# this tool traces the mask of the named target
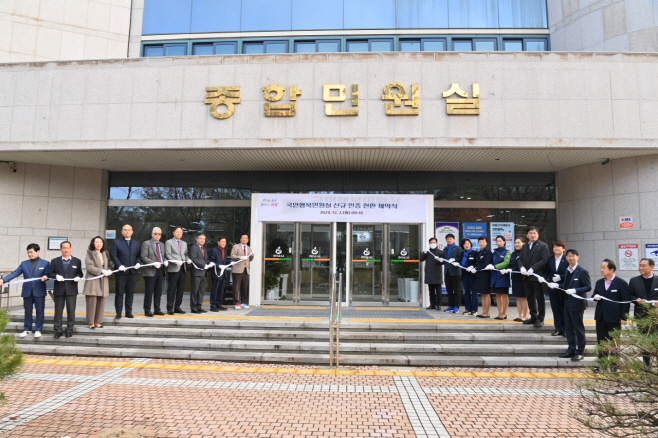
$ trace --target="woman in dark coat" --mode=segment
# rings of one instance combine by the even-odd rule
[[[513,321],[522,322],[529,318],[529,308],[523,284],[523,278],[522,274],[516,273],[512,273],[511,278],[512,294],[516,299],[517,310],[519,315],[520,316]],[[515,251],[511,253],[510,267],[511,271],[519,272],[518,262],[521,252],[521,250],[525,242],[523,238],[517,237],[514,243]]]
[[[419,258],[420,262],[426,261],[424,270],[425,276],[425,284],[427,284],[429,290],[430,304],[427,310],[432,309],[441,310],[441,303],[442,297],[441,286],[443,283],[443,271],[442,267],[443,263],[435,258],[442,256],[442,252],[437,245],[437,239],[433,237],[429,239],[429,249],[422,252]]]
[[[462,281],[465,304],[465,311],[461,314],[466,315],[474,316],[477,314],[478,306],[478,296],[474,288],[475,284],[475,274],[466,270],[462,270]],[[466,268],[473,267],[475,270],[478,252],[473,249],[471,241],[467,238],[463,238],[460,243],[462,250],[462,259],[459,261],[462,267]]]
[[[495,270],[491,272],[491,279],[490,284],[492,293],[496,294],[496,301],[499,315],[494,319],[501,320],[507,319],[507,312],[509,305],[510,274],[506,272],[502,273],[498,271],[502,270],[506,270],[510,264],[511,255],[511,251],[507,250],[505,237],[498,235],[495,240],[497,246],[493,251],[493,263]]]
[[[491,296],[490,282],[491,278],[491,272],[494,268],[492,264],[493,260],[493,255],[488,246],[487,237],[485,236],[478,237],[478,243],[480,250],[478,253],[476,265],[476,270],[475,291],[480,295],[483,309],[481,314],[475,316],[481,318],[490,318]]]

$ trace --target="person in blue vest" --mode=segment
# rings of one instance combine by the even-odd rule
[[[2,288],[4,282],[8,282],[21,275],[26,279],[38,278],[41,280],[30,281],[23,283],[21,295],[23,299],[25,313],[24,322],[24,331],[18,336],[25,337],[32,331],[33,316],[32,318],[33,306],[36,310],[35,330],[34,334],[35,338],[40,338],[44,323],[45,298],[47,294],[45,282],[48,280],[50,265],[47,261],[40,259],[40,246],[35,243],[31,243],[27,247],[28,260],[22,262],[17,269],[0,280],[0,288]]]
[[[461,290],[461,270],[458,265],[461,261],[462,251],[461,247],[455,244],[455,236],[452,234],[446,234],[445,239],[447,244],[443,251],[443,258],[449,262],[445,264],[444,280],[447,296],[448,306],[445,312],[449,312],[458,313],[461,300],[460,294]]]

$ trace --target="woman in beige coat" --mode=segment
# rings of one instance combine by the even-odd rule
[[[90,329],[103,328],[102,324],[104,315],[105,297],[109,295],[109,281],[107,277],[110,272],[109,267],[109,257],[105,247],[105,242],[99,235],[92,239],[87,252],[85,260],[86,270],[85,282],[83,292],[86,299],[86,321]],[[92,280],[86,280],[99,275],[104,275],[104,277]]]

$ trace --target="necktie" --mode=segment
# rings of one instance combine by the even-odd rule
[[[156,241],[155,243],[156,247],[157,259],[160,264],[162,261],[162,259],[159,246],[159,242]]]
[[[205,258],[205,254],[203,246],[200,246],[201,252],[203,257]]]
[[[179,252],[183,251],[181,249],[181,245],[180,240],[177,240],[177,243],[179,251]]]
[[[243,254],[246,255],[246,247],[247,246],[243,245]]]

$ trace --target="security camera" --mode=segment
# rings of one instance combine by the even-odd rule
[[[10,172],[15,173],[17,172],[16,166],[14,162],[9,162],[9,168]]]

